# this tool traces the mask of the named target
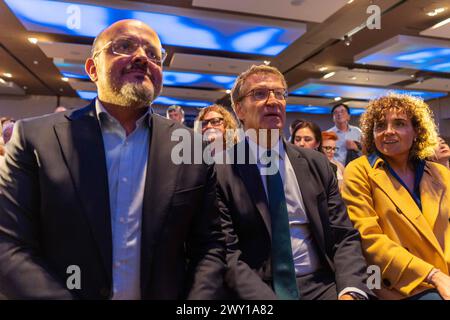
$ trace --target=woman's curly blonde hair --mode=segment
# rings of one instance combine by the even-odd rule
[[[196,131],[201,133],[201,126],[200,122],[204,120],[205,116],[212,111],[216,112],[222,115],[224,120],[224,130],[231,130],[228,132],[235,132],[231,136],[225,135],[223,136],[227,138],[226,146],[231,146],[237,143],[238,138],[237,131],[238,126],[236,121],[233,115],[222,105],[215,104],[201,109],[196,119]]]
[[[433,115],[427,104],[421,99],[407,95],[391,93],[387,95],[370,101],[366,111],[361,117],[360,122],[360,127],[362,131],[363,149],[365,154],[370,154],[376,150],[374,139],[374,127],[375,123],[383,120],[387,111],[392,110],[405,112],[406,116],[411,119],[412,125],[416,133],[416,139],[414,139],[410,152],[409,159],[425,159],[430,156],[434,155],[435,149],[438,143],[438,134],[436,125],[433,118]]]

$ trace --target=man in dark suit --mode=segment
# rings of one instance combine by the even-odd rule
[[[94,42],[92,55],[86,62],[86,71],[97,86],[98,98],[85,108],[17,122],[8,152],[0,173],[0,295],[10,299],[176,299],[184,298],[201,299],[217,298],[221,289],[225,267],[225,245],[216,202],[216,180],[214,168],[205,164],[187,164],[175,165],[171,158],[171,151],[176,142],[171,141],[172,133],[183,126],[152,113],[149,104],[159,95],[162,85],[162,66],[164,55],[158,36],[150,27],[137,20],[123,20],[113,24],[101,33]]]
[[[234,110],[246,131],[246,137],[232,149],[229,159],[235,160],[233,164],[217,165],[219,205],[223,214],[229,252],[228,257],[229,270],[225,279],[239,299],[366,299],[372,294],[366,285],[366,264],[362,254],[359,234],[353,227],[347,215],[346,208],[339,194],[337,182],[326,157],[319,152],[299,148],[280,139],[281,131],[285,123],[286,93],[287,86],[283,76],[276,68],[265,66],[253,66],[238,77],[232,91],[232,101]]]

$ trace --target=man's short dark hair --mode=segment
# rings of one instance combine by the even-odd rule
[[[348,106],[347,105],[343,103],[339,103],[332,107],[331,113],[333,114],[335,109],[341,106],[342,106],[347,110],[348,114],[350,114],[350,110]]]

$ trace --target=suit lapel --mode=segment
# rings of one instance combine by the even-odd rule
[[[151,132],[150,145],[147,165],[146,180],[144,194],[142,218],[141,259],[141,284],[142,292],[145,292],[146,285],[149,281],[151,261],[154,250],[153,247],[157,241],[163,229],[164,221],[168,213],[170,201],[175,190],[179,168],[171,159],[171,151],[180,141],[171,141],[172,128],[174,124],[168,122],[156,115],[152,115],[151,120]]]
[[[235,155],[235,165],[251,199],[257,208],[264,222],[270,237],[272,239],[271,220],[267,200],[266,192],[265,192],[262,180],[264,177],[260,175],[255,159],[251,152],[248,144],[246,140],[239,143],[244,145],[243,149],[241,144],[234,147]],[[239,164],[236,159],[237,155],[241,150],[245,150],[245,163]]]
[[[102,258],[106,273],[112,280],[112,238],[110,212],[108,180],[103,140],[99,124],[95,114],[94,101],[88,107],[75,111],[68,116],[69,121],[61,123],[55,124],[54,129],[73,182],[76,191],[79,197],[91,229],[92,234],[95,240]]]
[[[391,179],[383,168],[377,167],[368,175],[377,185],[391,200],[400,211],[416,228],[440,253],[442,250],[437,240],[429,223],[412,198],[408,191],[395,179]],[[429,219],[433,219],[432,216],[437,215],[438,209],[433,202],[437,202],[433,193],[433,200],[429,202],[430,195],[423,194],[431,189],[428,181],[424,184],[422,180],[421,185],[421,195],[423,211],[427,213]]]
[[[286,142],[285,144],[286,153],[294,170],[299,187],[305,207],[306,213],[310,222],[311,230],[314,234],[319,246],[325,254],[325,238],[320,213],[318,209],[317,202],[318,192],[316,191],[321,189],[316,183],[316,180],[312,177],[310,169],[307,162],[298,151],[295,150],[293,146]]]

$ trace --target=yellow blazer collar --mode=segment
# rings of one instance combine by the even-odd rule
[[[384,160],[377,155],[372,154],[366,157],[372,169],[368,175],[376,184],[391,200],[396,207],[399,214],[403,214],[443,256],[442,249],[434,234],[433,229],[439,213],[439,206],[442,194],[445,189],[434,175],[430,163],[426,162],[423,176],[420,183],[420,192],[422,207],[422,212],[420,210],[408,191],[404,188],[400,182],[389,174],[388,170],[384,164]]]

